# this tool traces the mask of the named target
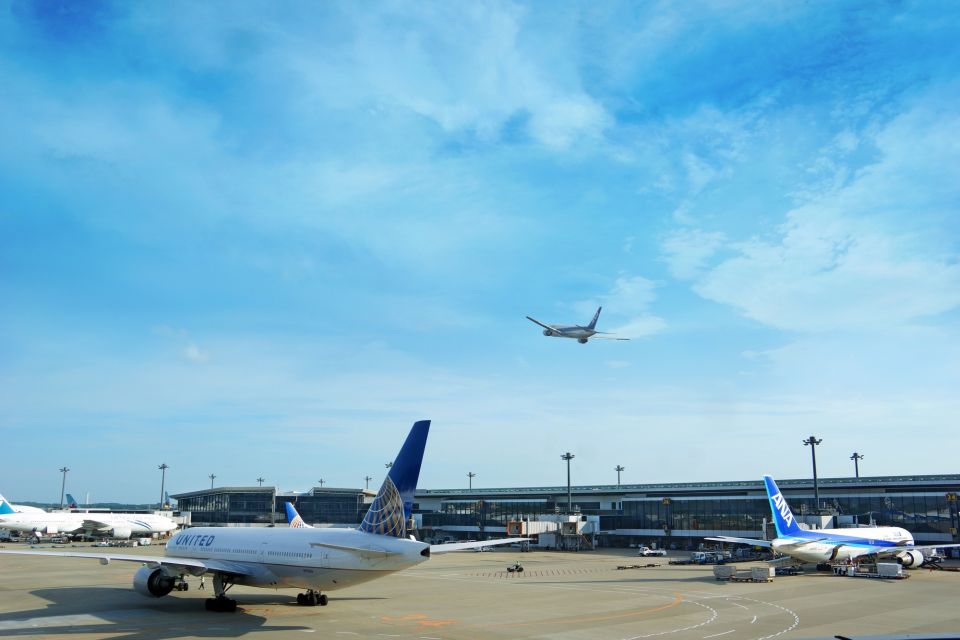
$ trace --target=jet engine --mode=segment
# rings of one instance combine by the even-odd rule
[[[155,597],[159,598],[168,594],[173,590],[176,580],[175,576],[170,575],[161,567],[154,567],[144,566],[135,573],[133,580],[133,587],[136,592],[148,597]]]
[[[543,335],[548,337],[553,335],[553,333],[552,331],[548,329],[544,329],[543,331]]]
[[[588,339],[586,338],[578,338],[578,342],[581,344],[586,344],[588,341]]]
[[[915,550],[908,550],[897,554],[897,560],[904,568],[919,568],[924,561],[924,557],[921,551]]]
[[[132,536],[132,531],[131,527],[127,526],[113,526],[111,533],[112,537],[119,539],[128,539]]]

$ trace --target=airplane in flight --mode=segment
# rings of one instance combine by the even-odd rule
[[[789,506],[773,478],[767,475],[763,477],[777,535],[773,541],[723,536],[705,538],[708,540],[765,547],[793,559],[813,563],[850,562],[861,560],[887,558],[894,559],[906,568],[919,568],[925,561],[923,551],[949,547],[958,547],[960,544],[916,545],[911,533],[903,528],[886,526],[836,529],[822,529],[810,530],[801,528],[796,521]]]
[[[198,527],[181,531],[167,542],[164,556],[47,551],[0,550],[0,554],[35,555],[99,559],[103,565],[115,560],[143,563],[133,576],[133,590],[147,597],[162,597],[185,585],[185,576],[213,575],[214,598],[206,599],[206,609],[213,611],[236,611],[237,602],[225,595],[234,584],[267,588],[305,588],[297,597],[298,604],[314,606],[328,604],[327,591],[363,583],[426,561],[432,554],[526,541],[526,537],[435,545],[410,539],[407,534],[407,521],[411,516],[414,496],[430,424],[428,419],[414,424],[383,483],[358,528],[354,529],[301,527],[281,528],[238,528]]]
[[[587,343],[590,338],[623,341],[627,341],[630,339],[615,336],[595,329],[602,307],[600,307],[596,312],[591,322],[586,326],[574,325],[549,325],[541,322],[527,315],[527,319],[543,328],[543,335],[550,337],[559,337],[575,339],[582,344]]]
[[[169,518],[152,514],[130,514],[95,512],[84,513],[31,511],[17,512],[0,495],[0,529],[30,533],[38,540],[46,536],[62,534],[73,536],[82,534],[104,536],[127,539],[135,535],[151,535],[155,533],[167,533],[176,529],[178,525]]]

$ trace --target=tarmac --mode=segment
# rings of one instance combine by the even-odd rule
[[[960,633],[960,572],[916,570],[905,580],[852,578],[823,573],[776,577],[772,583],[728,583],[715,580],[710,566],[669,566],[666,558],[639,558],[629,550],[600,550],[576,553],[506,550],[437,555],[415,568],[351,588],[330,592],[328,607],[298,607],[295,589],[273,590],[237,587],[228,593],[240,603],[237,613],[206,612],[202,599],[211,595],[209,577],[204,591],[199,591],[199,578],[190,578],[190,589],[153,600],[135,593],[130,585],[137,564],[116,561],[104,566],[95,560],[0,555],[0,637],[164,639],[169,638],[294,638],[305,633],[325,638],[471,639],[547,638],[613,640],[656,638],[671,640],[806,638],[859,637],[898,634]],[[162,554],[162,546],[121,550],[126,553]],[[525,572],[507,573],[507,566],[520,560]],[[657,565],[618,570],[618,565]]]

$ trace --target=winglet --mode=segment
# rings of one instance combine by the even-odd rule
[[[12,508],[10,504],[3,495],[0,495],[0,515],[7,515],[16,513],[16,511]]]
[[[286,515],[290,528],[314,528],[306,523],[295,508],[291,502],[285,502],[285,507]]]
[[[778,537],[782,537],[796,534],[802,531],[796,521],[788,504],[782,494],[773,478],[766,475],[763,477],[774,522]]]
[[[596,312],[592,320],[588,326],[588,329],[592,330],[595,329],[598,319],[602,309],[601,305]]]
[[[406,537],[406,520],[411,516],[414,494],[416,488],[430,424],[430,420],[422,420],[414,424],[379,491],[358,529],[366,532],[396,537]]]

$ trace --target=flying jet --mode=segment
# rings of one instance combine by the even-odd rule
[[[924,551],[947,547],[958,547],[960,544],[915,545],[912,533],[902,528],[885,526],[856,528],[807,530],[800,527],[796,521],[789,506],[773,478],[769,476],[763,476],[777,535],[772,541],[722,536],[705,538],[708,540],[765,547],[793,559],[813,563],[850,562],[871,558],[893,558],[905,568],[919,568],[924,562]]]
[[[591,322],[586,326],[574,325],[549,325],[541,322],[527,315],[527,319],[543,328],[543,335],[550,337],[559,337],[575,339],[582,344],[587,343],[590,338],[624,341],[628,341],[629,338],[617,337],[611,334],[604,332],[596,331],[595,329],[602,307],[600,307],[596,312]]]
[[[357,529],[299,527],[283,528],[237,528],[197,527],[181,531],[167,542],[164,556],[45,551],[0,550],[0,554],[95,558],[104,564],[114,560],[143,563],[133,576],[133,590],[147,597],[163,597],[176,588],[183,590],[186,575],[199,576],[212,573],[215,598],[206,600],[206,609],[213,611],[235,611],[238,603],[225,595],[234,584],[270,588],[301,588],[307,590],[297,596],[298,605],[326,605],[329,597],[323,592],[351,586],[378,578],[429,560],[430,554],[526,541],[521,538],[433,545],[407,538],[407,521],[411,516],[414,496],[430,424],[428,419],[414,424],[382,485]]]

